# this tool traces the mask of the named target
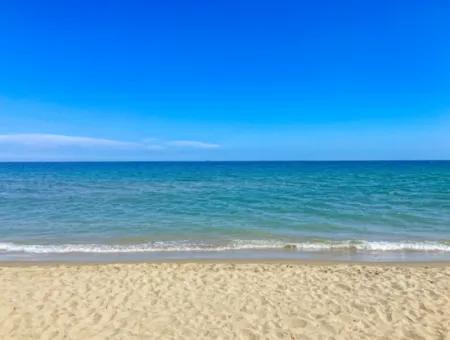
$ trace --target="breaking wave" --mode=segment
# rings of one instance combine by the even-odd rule
[[[135,253],[158,252],[212,252],[242,250],[275,250],[298,251],[331,251],[336,250],[385,252],[386,251],[394,252],[403,251],[430,252],[450,252],[450,242],[424,241],[419,242],[413,241],[394,242],[392,241],[358,241],[354,240],[340,241],[309,241],[292,243],[279,241],[259,240],[234,240],[223,244],[219,244],[203,242],[183,241],[163,241],[134,244],[117,244],[113,245],[99,244],[23,244],[8,242],[0,242],[0,253],[23,253],[46,254],[83,253]]]

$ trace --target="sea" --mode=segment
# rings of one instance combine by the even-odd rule
[[[232,259],[358,261],[450,261],[450,161],[339,161],[333,162],[279,161],[265,162],[59,162],[0,163],[0,261],[86,261],[101,262],[163,260]]]

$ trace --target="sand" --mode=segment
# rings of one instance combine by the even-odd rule
[[[450,339],[450,266],[360,265],[341,264],[317,265],[298,264],[164,263],[143,263],[137,264],[0,266],[0,339],[290,339]]]

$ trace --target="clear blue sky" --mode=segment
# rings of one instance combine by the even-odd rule
[[[450,1],[392,1],[244,1],[33,1],[7,0],[0,3],[0,160],[83,160],[130,159],[149,160],[360,159],[450,159]]]

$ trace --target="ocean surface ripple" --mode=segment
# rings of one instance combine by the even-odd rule
[[[344,249],[354,251],[450,252],[450,162],[430,162],[171,162],[37,163],[0,163],[0,253],[110,253],[133,252],[207,251],[283,249],[299,251],[307,251]]]

